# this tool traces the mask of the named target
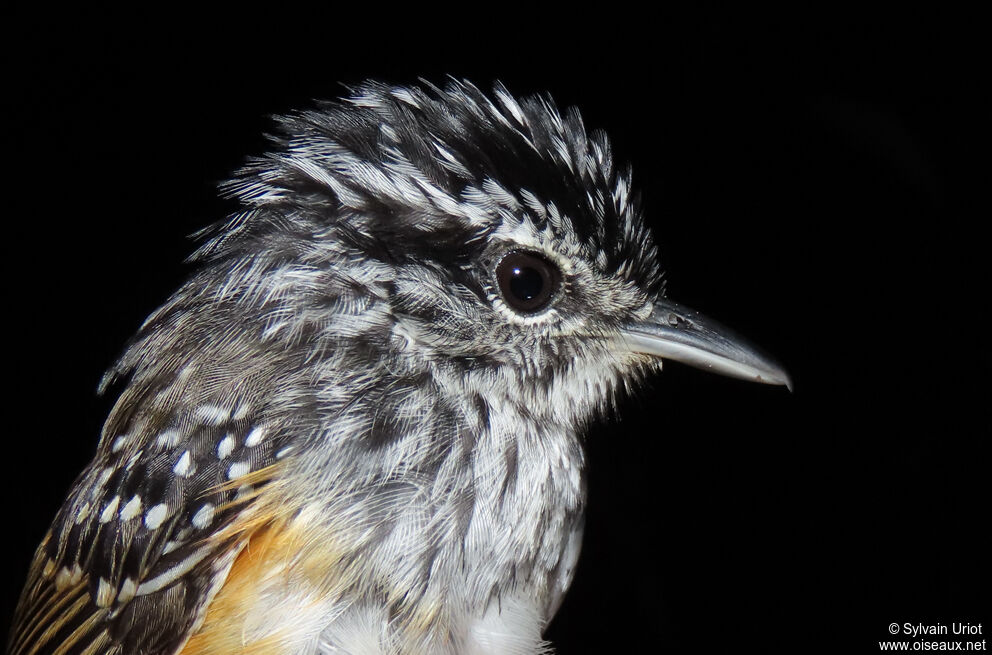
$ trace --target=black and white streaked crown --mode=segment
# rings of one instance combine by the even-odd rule
[[[563,115],[549,97],[537,95],[517,100],[498,82],[490,98],[467,81],[451,81],[443,88],[424,82],[422,86],[392,86],[370,81],[355,88],[346,100],[319,103],[315,109],[277,117],[279,130],[270,137],[275,146],[269,154],[254,159],[223,187],[224,193],[241,201],[246,209],[215,229],[214,236],[196,253],[199,258],[221,257],[253,248],[275,228],[306,229],[315,208],[351,227],[361,249],[393,262],[420,257],[454,263],[471,259],[501,222],[531,221],[538,230],[549,229],[556,238],[573,243],[585,260],[595,262],[601,273],[619,275],[652,295],[659,293],[662,279],[653,239],[641,220],[638,197],[632,193],[630,169],[616,170],[609,140],[603,131],[587,132],[579,112],[572,107]]]

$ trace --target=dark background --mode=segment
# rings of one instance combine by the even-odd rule
[[[402,83],[454,74],[486,87],[499,78],[517,95],[549,90],[561,106],[579,105],[587,125],[608,130],[620,160],[631,162],[665,261],[669,295],[732,326],[777,356],[794,376],[795,392],[718,378],[674,364],[589,436],[591,498],[584,551],[573,588],[547,634],[561,653],[724,650],[747,647],[767,652],[875,652],[890,623],[990,623],[988,554],[990,398],[988,211],[972,200],[988,193],[989,166],[976,132],[990,114],[973,89],[989,85],[978,70],[975,16],[881,14],[636,16],[613,9],[592,15],[479,14],[429,16],[424,25],[387,13],[368,17],[280,15],[276,6],[253,28],[193,16],[173,24],[159,16],[21,16],[10,21],[7,60],[4,201],[7,378],[4,577],[0,629],[4,632],[30,557],[73,479],[90,457],[110,401],[95,396],[97,381],[147,314],[184,280],[190,233],[230,212],[214,187],[248,155],[262,151],[270,116],[345,93],[339,84],[373,78]]]

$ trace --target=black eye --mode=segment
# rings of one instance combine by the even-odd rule
[[[503,299],[512,309],[524,313],[531,313],[544,309],[553,298],[560,284],[560,271],[544,258],[536,254],[522,251],[514,251],[505,255],[498,264],[495,271],[496,280]]]

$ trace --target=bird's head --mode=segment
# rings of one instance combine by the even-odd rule
[[[251,161],[224,189],[242,203],[243,210],[215,230],[195,257],[207,264],[186,295],[209,295],[215,312],[227,303],[237,306],[237,329],[252,329],[275,349],[297,350],[305,361],[356,371],[373,365],[377,371],[409,375],[428,366],[438,380],[510,397],[526,408],[546,407],[564,420],[582,420],[610,399],[614,391],[656,367],[664,356],[736,376],[783,384],[786,377],[774,364],[709,321],[664,299],[656,248],[642,218],[629,171],[616,169],[606,135],[587,131],[577,110],[560,113],[548,97],[514,98],[498,84],[490,97],[468,83],[452,81],[447,87],[392,87],[375,83],[360,85],[347,99],[281,118],[271,153]]]

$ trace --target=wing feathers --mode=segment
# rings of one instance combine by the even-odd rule
[[[273,453],[283,444],[277,437],[257,438],[258,428],[245,417],[221,422],[213,413],[182,442],[150,434],[115,453],[104,448],[76,483],[34,559],[12,628],[9,655],[115,655],[119,654],[170,655],[179,650],[202,619],[207,602],[223,582],[233,557],[256,529],[271,520],[259,514],[260,496],[280,468]]]

